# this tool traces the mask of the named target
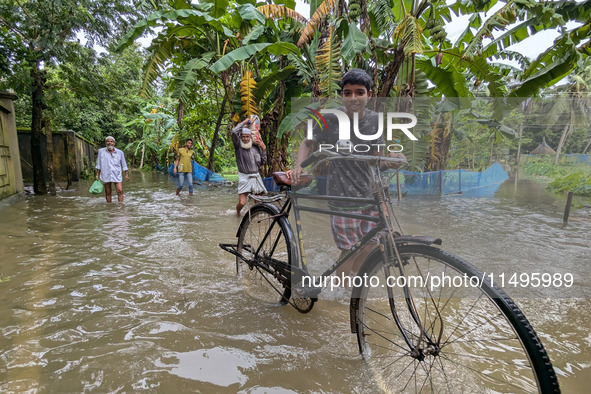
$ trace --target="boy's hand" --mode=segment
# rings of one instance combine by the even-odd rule
[[[402,163],[395,163],[387,162],[382,164],[382,168],[385,169],[396,169],[400,167]],[[388,157],[395,158],[400,158],[406,160],[406,158],[404,154],[397,152],[392,152],[390,153],[389,153]]]
[[[293,182],[291,183],[297,184],[299,181],[303,172],[303,168],[301,166],[297,165],[293,170],[289,170],[286,172],[286,176]]]

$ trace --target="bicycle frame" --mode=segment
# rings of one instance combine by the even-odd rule
[[[304,211],[322,214],[339,216],[365,220],[378,223],[375,227],[369,231],[349,250],[320,275],[321,283],[326,283],[325,279],[331,275],[353,257],[359,249],[380,233],[379,243],[375,246],[380,248],[384,262],[392,260],[400,262],[397,266],[399,275],[405,276],[404,268],[396,246],[395,237],[403,233],[400,225],[392,209],[390,195],[387,187],[383,183],[379,168],[382,160],[374,158],[368,158],[373,164],[370,168],[374,198],[364,198],[333,196],[311,195],[293,192],[288,204],[293,204],[300,259],[303,269],[307,273],[307,264],[303,244],[302,227],[299,212]],[[378,217],[358,214],[342,211],[302,206],[297,200],[316,200],[367,203],[374,204],[378,209]],[[424,333],[423,324],[419,316],[409,286],[404,286],[404,292],[407,305],[413,319],[420,328],[429,344],[434,343],[432,338]],[[417,347],[413,345],[402,326],[393,299],[392,289],[387,288],[392,315],[399,329],[411,351],[416,351]],[[396,232],[390,219],[395,219],[401,233]],[[420,240],[420,243],[432,243],[438,240],[425,238]],[[352,332],[355,332],[355,317],[352,313],[351,318]],[[314,168],[324,162],[335,158],[334,157],[318,161]],[[411,241],[412,237],[405,237],[405,241]],[[385,275],[390,276],[389,270]]]
[[[254,275],[260,275],[282,296],[281,303],[289,303],[302,313],[308,313],[318,299],[318,295],[326,286],[326,279],[357,254],[362,247],[377,236],[380,242],[365,258],[358,275],[375,275],[387,280],[392,277],[408,277],[407,272],[424,277],[425,268],[428,277],[431,261],[460,274],[479,275],[478,269],[461,259],[429,245],[441,245],[441,240],[436,238],[404,235],[394,211],[389,191],[380,171],[381,159],[376,157],[359,158],[371,163],[370,169],[373,198],[345,197],[302,193],[287,187],[283,195],[269,198],[255,198],[258,202],[243,219],[237,233],[238,245],[220,244],[223,249],[237,256],[237,268],[244,262],[253,270],[259,270]],[[444,384],[448,380],[442,361],[453,366],[452,372],[457,365],[473,372],[472,367],[457,362],[455,355],[460,358],[472,356],[471,350],[478,352],[485,348],[470,349],[461,347],[458,354],[449,337],[458,331],[457,338],[462,338],[476,330],[474,324],[483,324],[495,317],[495,325],[504,335],[480,339],[477,332],[470,341],[506,340],[519,342],[511,354],[525,355],[529,358],[531,371],[539,386],[556,391],[558,384],[542,345],[528,322],[506,294],[486,283],[474,302],[464,306],[464,312],[458,316],[454,307],[446,308],[447,302],[439,303],[441,294],[433,294],[428,286],[422,286],[417,298],[409,282],[405,282],[395,291],[390,285],[378,287],[377,294],[368,286],[353,285],[350,303],[350,316],[351,332],[357,334],[358,345],[363,358],[377,367],[376,371],[383,372],[403,356],[410,356],[412,363],[426,361],[414,366],[411,376],[425,375],[422,387],[436,371]],[[377,223],[351,249],[345,252],[319,276],[324,286],[314,283],[304,286],[304,275],[308,275],[300,212],[347,217]],[[333,209],[308,206],[302,202],[315,200],[349,202],[375,205],[378,209],[378,217]],[[245,231],[253,223],[270,223],[254,228],[264,228],[249,245],[243,243]],[[382,340],[395,345],[396,353],[382,358],[379,349],[390,351],[380,344]],[[522,362],[502,362],[509,372],[513,363],[517,371],[523,367]],[[482,307],[484,313],[463,324],[467,316]],[[410,364],[395,373],[394,384]],[[392,323],[392,336],[382,328]],[[293,207],[295,230],[289,219]],[[273,230],[276,225],[281,227],[276,239]],[[451,327],[444,342],[444,327]],[[312,170],[323,162],[333,158],[318,160]],[[524,377],[531,378],[526,367]],[[379,356],[371,358],[377,348]],[[493,308],[494,314],[489,313],[487,308]],[[274,257],[276,250],[282,257]],[[427,303],[432,310],[428,314]],[[282,200],[281,204],[270,204]],[[387,360],[384,366],[380,360]],[[476,359],[482,361],[474,352]],[[258,236],[264,232],[262,239]]]

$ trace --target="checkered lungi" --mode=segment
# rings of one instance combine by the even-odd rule
[[[330,217],[331,222],[331,226],[335,243],[338,248],[342,250],[349,250],[368,232],[375,227],[378,223],[365,220],[334,215]],[[373,206],[368,208],[359,210],[346,210],[345,212],[349,213],[366,215],[376,217],[380,216],[379,215],[377,207]],[[371,240],[377,240],[377,236]]]

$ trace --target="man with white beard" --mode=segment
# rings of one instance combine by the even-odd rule
[[[248,118],[237,125],[232,132],[232,140],[235,148],[238,171],[238,188],[239,200],[236,206],[237,215],[239,215],[246,202],[248,193],[261,194],[267,192],[259,172],[261,166],[266,160],[266,147],[259,135],[258,132],[253,136],[249,127],[252,121]]]
[[[125,172],[126,181],[129,181],[128,169],[123,152],[115,147],[115,139],[111,136],[107,136],[105,140],[106,147],[99,149],[96,164],[96,174],[95,179],[100,179],[104,185],[106,200],[109,204],[111,201],[112,183],[114,183],[118,197],[118,201],[123,202],[122,170]]]

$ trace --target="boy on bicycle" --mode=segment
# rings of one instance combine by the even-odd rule
[[[371,78],[363,69],[352,69],[344,74],[340,85],[344,107],[339,109],[347,114],[352,130],[353,126],[354,115],[357,114],[359,132],[364,135],[376,135],[379,128],[379,118],[376,112],[365,107],[372,96],[371,85]],[[330,220],[333,237],[337,247],[345,254],[355,246],[362,248],[341,267],[340,271],[347,275],[355,275],[366,257],[376,245],[377,239],[373,239],[365,245],[356,245],[365,234],[375,227],[377,223],[361,219],[332,215]],[[363,198],[373,198],[370,169],[367,163],[351,160],[340,160],[338,165],[330,165],[327,177],[327,195]],[[313,134],[314,140],[304,139],[300,145],[295,168],[287,172],[288,177],[295,183],[299,182],[303,170],[301,164],[309,154],[313,152],[315,144],[329,144],[336,145],[339,138],[339,121],[335,116],[325,115],[327,130],[320,132],[316,126]],[[328,203],[330,209],[345,212],[378,217],[378,207],[374,204],[361,204],[353,202],[332,201]],[[351,133],[350,144],[361,144],[373,146],[365,155],[384,156],[384,149],[379,150],[378,145],[384,146],[384,139],[381,135],[372,141],[361,140],[355,133]],[[405,157],[400,153],[390,153],[390,157]]]

